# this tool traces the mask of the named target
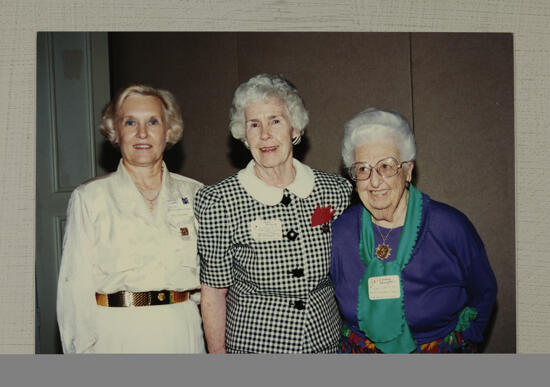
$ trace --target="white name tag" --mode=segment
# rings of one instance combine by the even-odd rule
[[[250,222],[250,231],[252,238],[256,241],[262,242],[267,241],[275,241],[282,240],[282,224],[281,220],[277,219],[265,220],[257,218],[255,221]]]
[[[401,295],[400,280],[398,275],[391,275],[387,276],[369,277],[368,282],[369,300],[375,300],[392,299],[399,298]]]

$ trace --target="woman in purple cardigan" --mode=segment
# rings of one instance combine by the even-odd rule
[[[343,159],[356,186],[362,204],[351,207],[333,224],[331,274],[337,299],[344,322],[341,333],[340,352],[349,353],[476,352],[476,344],[483,341],[483,333],[491,314],[497,291],[496,281],[480,237],[467,217],[455,208],[431,199],[411,185],[416,149],[414,137],[406,120],[400,115],[393,112],[370,108],[358,114],[346,124],[342,150]]]

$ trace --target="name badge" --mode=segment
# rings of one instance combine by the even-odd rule
[[[260,242],[271,241],[275,241],[282,240],[282,224],[281,220],[277,219],[264,220],[259,218],[254,221],[250,222],[250,231],[252,238],[256,241]]]
[[[389,275],[387,276],[382,276],[370,277],[368,280],[368,285],[369,299],[374,300],[393,299],[401,297],[400,279],[398,275]]]

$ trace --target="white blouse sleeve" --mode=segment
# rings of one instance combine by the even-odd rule
[[[76,189],[71,196],[67,210],[68,218],[63,243],[63,249],[62,260],[59,275],[57,293],[57,315],[63,349],[63,353],[74,353],[93,352],[93,346],[97,338],[95,316],[94,310],[96,306],[91,259],[94,253],[94,228],[87,209],[86,204],[79,189]]]

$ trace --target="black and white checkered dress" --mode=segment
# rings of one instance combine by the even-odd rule
[[[201,283],[212,287],[227,288],[226,350],[230,353],[303,353],[336,352],[341,321],[329,276],[331,249],[331,223],[348,207],[352,185],[341,176],[314,170],[294,160],[297,183],[278,193],[279,197],[273,200],[273,192],[277,197],[276,188],[264,186],[272,195],[262,193],[261,181],[252,176],[253,161],[247,168],[215,185],[204,187],[196,194],[195,210],[199,223],[198,248],[201,259]],[[260,240],[251,233],[251,224],[279,219],[282,235],[276,240]],[[312,216],[318,205],[322,207],[330,206],[337,212],[324,223],[312,227]],[[291,199],[286,205],[280,201],[284,194]],[[255,178],[254,184],[242,184]]]

